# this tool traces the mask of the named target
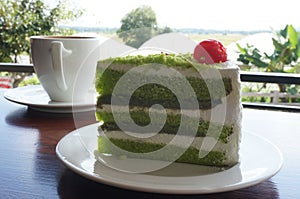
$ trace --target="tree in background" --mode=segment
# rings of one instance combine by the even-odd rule
[[[30,46],[29,37],[35,35],[54,35],[58,34],[63,35],[68,34],[72,34],[73,30],[62,29],[58,28],[58,23],[63,22],[70,21],[75,19],[82,15],[82,11],[80,10],[73,11],[69,10],[67,2],[65,0],[59,1],[55,7],[51,8],[45,4],[42,0],[1,0],[0,5],[0,62],[12,62],[17,63],[18,56],[24,53],[29,55],[30,51]],[[14,80],[14,88],[27,74],[18,74],[12,73],[11,75]]]
[[[118,36],[128,45],[136,48],[140,47],[143,43],[151,38],[156,35],[164,33],[172,32],[172,30],[168,27],[166,27],[162,29],[157,26],[156,14],[150,6],[142,6],[133,10],[124,17],[121,21],[121,27],[117,31]]]

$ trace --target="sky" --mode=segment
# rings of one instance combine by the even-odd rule
[[[160,27],[181,28],[213,29],[218,30],[242,30],[246,31],[253,30],[261,30],[282,29],[287,24],[291,24],[298,29],[300,29],[300,13],[299,8],[300,4],[300,0],[286,0],[282,1],[274,0],[249,0],[245,1],[241,0],[185,0],[183,1],[175,0],[110,0],[106,1],[94,0],[69,0],[72,7],[85,10],[84,15],[75,22],[69,24],[73,25],[99,27],[119,28],[121,19],[128,13],[139,6],[146,5],[150,6],[156,14],[157,22]],[[43,0],[47,3],[52,4],[58,2],[58,0]]]

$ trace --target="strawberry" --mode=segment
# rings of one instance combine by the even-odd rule
[[[206,40],[204,40],[199,43],[195,48],[193,57],[200,63],[210,64],[223,62],[227,61],[227,56],[226,49],[222,44],[222,43],[216,40],[210,39]]]

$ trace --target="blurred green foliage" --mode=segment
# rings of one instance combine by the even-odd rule
[[[82,11],[73,11],[69,10],[65,1],[59,1],[55,7],[53,8],[48,7],[42,0],[2,0],[0,3],[0,47],[1,45],[0,54],[0,62],[17,62],[17,56],[25,52],[29,54],[30,48],[29,37],[35,35],[69,34],[69,31],[58,28],[58,23],[63,21],[72,20],[78,17],[82,14]]]
[[[300,39],[299,34],[292,25],[286,25],[284,29],[278,31],[274,31],[272,39],[273,45],[273,53],[269,55],[265,52],[261,52],[259,49],[252,45],[248,44],[244,47],[237,43],[237,46],[239,50],[239,54],[238,61],[239,61],[248,66],[251,66],[261,68],[266,72],[295,72],[296,68],[298,68],[300,64],[298,60],[300,56]],[[286,66],[290,69],[286,71]]]
[[[156,35],[166,33],[172,32],[172,29],[168,27],[160,28],[158,27],[157,22],[156,15],[152,8],[149,6],[142,6],[133,10],[124,17],[122,18],[121,23],[121,27],[117,30],[117,34],[124,42],[124,43],[128,45],[136,48],[140,47],[143,43],[151,38]]]
[[[74,31],[70,29],[62,29],[58,27],[60,22],[65,22],[74,20],[83,14],[83,10],[73,10],[68,4],[68,0],[60,0],[52,9],[41,0],[0,0],[0,7],[0,62],[13,63],[18,63],[18,56],[23,55],[30,55],[30,44],[29,40],[30,36],[39,35],[70,35],[74,33]],[[13,86],[15,87],[29,74],[23,73],[13,73],[15,72],[9,74],[13,80]]]

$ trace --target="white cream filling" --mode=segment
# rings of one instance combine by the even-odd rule
[[[197,114],[200,114],[200,119],[218,124],[223,124],[227,126],[230,126],[234,124],[238,121],[239,121],[239,111],[241,107],[237,107],[233,106],[233,105],[237,104],[238,100],[234,101],[226,100],[227,102],[227,107],[230,107],[226,109],[225,118],[222,117],[223,114],[217,114],[218,108],[222,106],[218,106],[213,109],[217,112],[215,114],[214,112],[214,117],[212,117],[212,110],[201,110],[181,109],[183,110],[177,109],[173,109],[165,108],[166,114],[171,115],[184,115],[192,118],[197,116]],[[99,112],[103,112],[112,113],[112,105],[108,104],[103,104],[101,108],[97,108],[98,113]],[[129,107],[128,106],[124,106],[114,105],[114,111],[118,112],[122,112],[125,113],[129,111]],[[135,111],[140,111],[149,112],[149,108],[148,107],[144,107],[132,106],[134,107],[130,107],[130,111],[134,112]],[[150,110],[154,113],[159,113],[163,114],[164,112],[163,111],[158,109],[153,108]],[[219,111],[223,111],[222,109]]]

